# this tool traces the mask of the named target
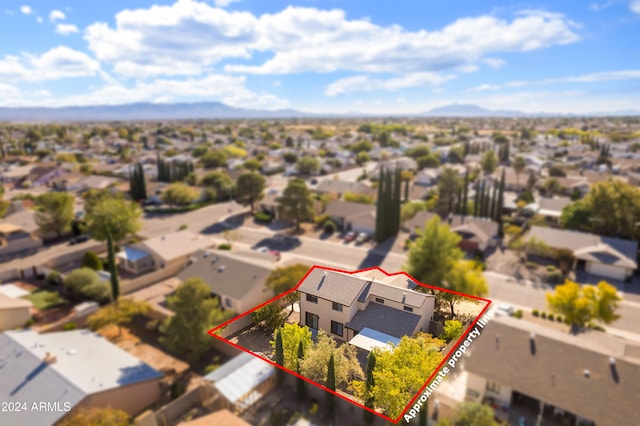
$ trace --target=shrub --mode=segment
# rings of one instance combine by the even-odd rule
[[[204,371],[205,375],[210,373],[214,371],[218,368],[219,368],[219,364],[211,364],[206,367]]]
[[[333,221],[329,219],[330,220],[325,221],[323,225],[323,229],[325,233],[331,234],[335,232],[337,227],[336,228],[336,224]]]
[[[599,325],[592,322],[591,321],[588,325],[588,328],[596,331],[600,331],[602,332],[606,331],[603,327]]]
[[[507,235],[512,236],[516,236],[521,234],[522,230],[519,226],[515,225],[509,225],[505,227],[504,233]]]
[[[178,228],[179,232],[180,230],[184,230],[188,228],[188,225],[184,224],[183,224]]]
[[[25,326],[25,328],[33,326],[35,323],[34,319],[32,318],[30,318],[30,319],[26,321]]]
[[[96,253],[92,251],[88,251],[83,255],[82,262],[82,266],[85,267],[90,268],[97,271],[101,269],[102,263],[100,259]]]
[[[56,286],[60,283],[61,279],[60,278],[60,274],[56,271],[51,271],[46,277],[46,283],[50,286]]]
[[[450,342],[450,341],[458,338],[462,334],[463,330],[463,325],[461,321],[455,320],[446,320],[444,324],[444,328],[443,332],[442,337],[446,342]]]
[[[82,295],[86,297],[94,300],[100,303],[104,303],[108,302],[111,298],[111,288],[108,282],[103,281],[101,282],[94,283],[85,287],[82,292]]]
[[[266,212],[262,211],[258,211],[255,215],[255,220],[259,222],[265,223],[269,223],[271,222],[273,218]]]
[[[232,247],[231,244],[227,243],[223,243],[216,247],[220,250],[231,250]]]
[[[554,321],[555,317],[554,318],[554,314],[550,314],[552,313],[549,314],[547,319],[551,321]]]
[[[565,319],[560,315],[557,315],[556,318],[556,322],[560,322],[560,323],[564,322]]]
[[[540,313],[538,309],[533,309],[532,314],[535,317],[539,317]]]
[[[521,319],[523,316],[523,311],[519,309],[515,311],[513,316],[516,318]]]
[[[69,322],[69,323],[64,324],[62,328],[63,331],[67,331],[76,330],[78,327],[77,323],[73,322]]]
[[[530,269],[534,269],[538,267],[538,264],[535,262],[531,261],[527,261],[526,263],[526,267]]]
[[[322,214],[320,215],[314,216],[314,218],[313,220],[315,225],[320,226],[322,226],[327,221],[331,219],[329,215],[327,214]]]
[[[542,319],[546,319],[547,315],[547,313],[543,311],[540,315],[540,316]]]
[[[559,270],[555,270],[547,275],[547,278],[550,283],[555,284],[559,284],[563,283],[565,279],[563,274]]]
[[[552,265],[548,265],[546,268],[547,272],[551,273],[557,271],[557,268],[556,267]]]

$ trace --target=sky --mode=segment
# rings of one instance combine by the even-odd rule
[[[640,0],[458,1],[437,2],[421,0],[370,1],[358,0],[205,0],[150,1],[4,0],[0,4],[0,53],[0,106],[53,106],[218,101],[234,107],[257,109],[289,108],[312,112],[418,113],[452,103],[474,104],[490,109],[554,113],[612,112],[640,108]]]

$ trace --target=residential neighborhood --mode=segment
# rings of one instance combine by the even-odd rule
[[[229,423],[263,424],[259,412],[290,423],[328,424],[368,399],[360,388],[371,353],[381,357],[417,337],[443,358],[486,305],[477,301],[447,297],[444,288],[487,299],[508,313],[489,324],[453,382],[443,384],[430,404],[429,424],[452,414],[458,404],[479,402],[494,410],[496,421],[519,422],[520,418],[571,419],[572,424],[613,424],[582,397],[537,392],[532,379],[547,374],[564,387],[616,362],[619,388],[640,375],[640,338],[636,325],[640,317],[640,279],[638,274],[639,190],[633,178],[640,126],[626,141],[611,141],[608,132],[575,130],[576,137],[561,137],[549,118],[548,130],[508,131],[479,119],[437,119],[383,122],[315,122],[288,124],[282,121],[245,121],[223,124],[165,123],[151,126],[143,124],[99,124],[24,126],[1,133],[3,198],[0,316],[7,364],[16,353],[28,351],[46,374],[62,374],[70,382],[93,338],[105,346],[104,372],[124,368],[116,360],[145,367],[149,374],[133,376],[97,399],[90,390],[66,399],[71,405],[65,411],[14,421],[37,424],[63,422],[79,412],[101,406],[123,411],[135,424],[189,424],[200,418],[230,418]],[[309,332],[305,347],[311,355],[327,345],[338,360],[351,368],[336,386],[338,395],[331,420],[316,389],[278,411],[274,408],[297,384],[276,374],[275,338],[281,332],[289,346],[293,326]],[[577,282],[584,290],[614,288],[613,313],[573,321],[565,308],[555,308],[546,295]],[[549,356],[556,364],[584,358],[584,371],[565,378],[562,368],[518,378],[522,356]],[[6,382],[5,401],[38,400],[35,382]],[[365,420],[370,425],[401,413],[382,401],[367,405],[380,416]],[[300,366],[314,383],[328,384],[310,363],[318,356],[309,355]],[[571,149],[600,153],[593,163],[571,161]],[[231,319],[222,334],[236,348],[208,335],[206,331]],[[295,296],[254,310],[298,285]],[[148,386],[145,399],[123,397],[131,389]],[[520,338],[537,344],[525,353],[513,346]],[[18,381],[34,367],[9,367]],[[615,402],[634,400],[631,384]],[[320,412],[310,414],[304,406],[320,400]],[[592,119],[593,124],[565,123],[573,128],[598,126],[601,121]],[[419,388],[403,389],[406,405]],[[65,392],[57,378],[49,392]],[[601,367],[585,360],[604,356]],[[91,386],[112,386],[97,377]],[[446,156],[436,148],[448,146]],[[512,362],[515,373],[505,373]]]

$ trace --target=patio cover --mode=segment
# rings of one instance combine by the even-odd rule
[[[401,339],[369,328],[364,328],[355,336],[349,341],[350,344],[370,352],[373,348],[380,347],[384,349],[391,349],[394,345],[398,345]]]

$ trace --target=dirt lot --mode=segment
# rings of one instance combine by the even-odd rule
[[[270,343],[272,337],[266,332],[258,327],[254,327],[243,332],[229,341],[236,344],[253,352],[259,352],[264,354],[268,357],[271,357],[273,350]]]

